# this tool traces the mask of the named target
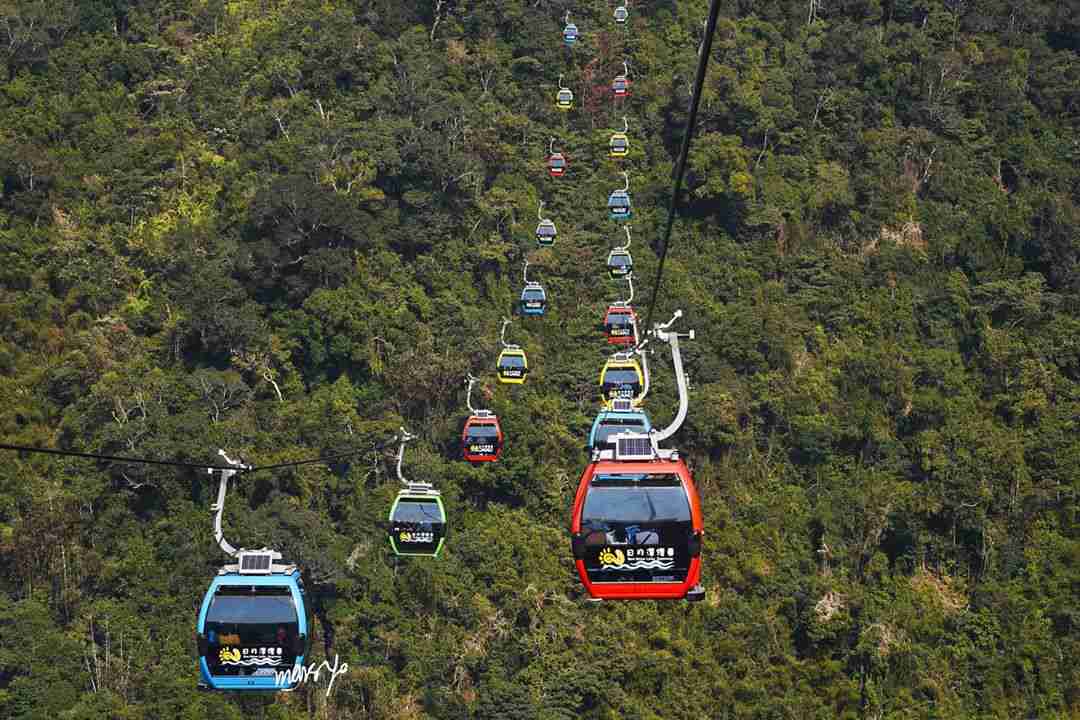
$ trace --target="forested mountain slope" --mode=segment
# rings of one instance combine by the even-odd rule
[[[1075,0],[727,0],[716,34],[687,180],[655,315],[663,321],[678,307],[699,336],[683,348],[692,384],[689,419],[675,439],[694,471],[705,511],[704,603],[588,603],[573,568],[567,525],[606,348],[597,324],[624,287],[601,274],[608,249],[624,238],[604,202],[630,171],[638,303],[649,295],[708,2],[634,0],[628,25],[617,28],[605,0],[549,0],[6,0],[0,7],[0,442],[211,463],[219,447],[259,465],[361,449],[353,462],[253,474],[231,489],[225,531],[235,544],[276,546],[301,565],[315,601],[314,661],[337,655],[351,667],[327,699],[325,681],[270,698],[196,693],[194,618],[209,580],[225,559],[210,534],[214,481],[203,472],[4,452],[0,479],[0,718],[484,718],[1067,718],[1080,714],[1080,318],[1080,7]],[[394,562],[381,525],[398,487],[390,450],[375,450],[404,424],[421,436],[406,455],[406,476],[434,481],[445,497],[452,529],[442,558]],[[494,382],[500,320],[513,309],[526,253],[552,299],[545,318],[516,318],[508,333],[528,351],[533,374],[522,388]],[[483,376],[482,401],[501,416],[509,441],[500,462],[475,468],[457,459],[467,372]],[[663,426],[676,410],[670,359],[658,352],[648,411]],[[533,234],[538,200],[560,228],[555,247],[537,251]],[[632,152],[620,165],[607,156],[608,138],[628,117]],[[571,163],[565,178],[549,178],[543,165],[552,136]],[[629,60],[631,96],[615,102],[608,86]],[[571,113],[554,108],[559,73],[577,97]],[[573,49],[560,41],[566,9],[583,34]]]

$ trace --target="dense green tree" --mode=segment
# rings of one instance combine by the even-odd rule
[[[789,718],[1074,717],[1080,710],[1080,540],[1076,524],[1080,479],[1080,259],[1079,10],[1075,2],[894,0],[723,3],[654,322],[680,307],[698,336],[682,348],[691,384],[690,416],[676,439],[701,488],[706,524],[703,604],[589,604],[576,578],[565,532],[606,350],[597,325],[625,287],[600,274],[609,249],[625,237],[605,215],[606,195],[630,172],[637,308],[650,298],[707,1],[632,3],[629,24],[616,27],[609,2],[545,3],[518,0],[323,2],[312,0],[0,0],[0,436],[7,443],[210,463],[219,447],[262,465],[351,451],[342,461],[240,476],[230,486],[225,533],[248,546],[273,545],[303,567],[313,607],[313,659],[349,663],[329,695],[324,680],[287,695],[253,698],[197,693],[193,620],[207,582],[223,559],[209,532],[216,483],[194,470],[9,453],[0,481],[0,720],[32,718],[634,718]],[[394,560],[383,533],[397,483],[389,439],[402,424],[421,436],[406,452],[404,474],[442,489],[452,525],[440,560]],[[552,300],[544,319],[515,317],[507,338],[526,347],[532,373],[525,387],[498,385],[492,377],[502,318],[513,314],[525,257]],[[482,376],[473,400],[499,413],[508,442],[499,463],[475,468],[458,461],[466,374]],[[663,426],[677,409],[667,350],[654,352],[650,417]],[[539,201],[560,230],[555,247],[538,251],[533,236]],[[548,178],[544,164],[551,138],[570,160],[565,178]],[[626,159],[608,158],[606,143],[627,117],[631,149]],[[628,61],[632,94],[614,100],[609,84]],[[576,94],[573,112],[554,109],[558,76]],[[567,9],[583,33],[572,49],[559,37]]]

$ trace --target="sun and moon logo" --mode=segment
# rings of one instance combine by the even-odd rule
[[[278,647],[244,648],[243,653],[240,648],[232,648],[226,647],[219,650],[219,662],[223,665],[246,666],[275,666],[281,664],[283,657],[283,650]]]
[[[601,570],[631,571],[636,570],[669,570],[674,568],[674,548],[667,548],[668,552],[661,549],[654,554],[650,551],[651,557],[644,557],[644,550],[636,550],[641,556],[635,559],[628,560],[627,554],[621,549],[617,548],[603,547],[598,556],[598,560],[601,564]],[[628,551],[633,554],[635,550]]]

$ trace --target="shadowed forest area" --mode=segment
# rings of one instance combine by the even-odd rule
[[[203,471],[4,452],[0,474],[0,719],[696,720],[702,718],[1076,718],[1080,711],[1080,4],[1075,0],[725,0],[721,12],[655,320],[681,308],[691,392],[688,420],[673,439],[692,468],[704,507],[703,602],[588,603],[574,568],[567,525],[608,346],[599,327],[608,304],[626,295],[603,263],[625,234],[606,214],[606,198],[630,173],[637,306],[650,296],[708,1],[633,0],[626,26],[615,25],[608,0],[0,0],[0,442],[88,452],[216,464],[219,447],[258,466],[356,450],[340,462],[249,474],[230,487],[225,533],[236,545],[276,547],[302,568],[314,614],[311,660],[349,663],[327,698],[325,678],[289,694],[255,697],[197,692],[195,617],[210,580],[226,559],[211,535],[215,480]],[[398,488],[389,440],[402,424],[420,436],[405,453],[404,474],[441,489],[451,528],[439,559],[395,559],[386,538],[386,516]],[[531,374],[522,387],[495,382],[501,320],[515,309],[524,257],[549,294],[545,317],[515,317],[507,337],[527,349]],[[467,373],[482,377],[473,397],[499,414],[507,440],[501,460],[475,467],[459,459]],[[657,351],[647,411],[665,426],[678,405],[669,356]],[[559,227],[555,246],[538,250],[534,233],[538,201]],[[552,137],[569,162],[565,177],[551,178],[544,166]],[[629,156],[610,159],[607,139],[628,122]],[[559,75],[576,97],[570,113],[554,107]],[[610,82],[629,63],[630,96],[614,99]],[[561,41],[566,10],[582,32],[573,48]]]

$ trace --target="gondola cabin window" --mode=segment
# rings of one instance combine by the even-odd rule
[[[604,397],[608,399],[622,398],[633,399],[641,392],[641,379],[639,373],[633,368],[611,368],[605,371],[602,390]]]
[[[595,438],[596,447],[607,447],[609,438],[620,433],[629,432],[639,433],[645,431],[645,424],[641,419],[635,418],[622,418],[618,419],[604,419],[599,422]]]
[[[494,424],[475,424],[468,429],[465,445],[466,443],[468,454],[481,455],[491,455],[495,454],[499,444],[498,429]]]

